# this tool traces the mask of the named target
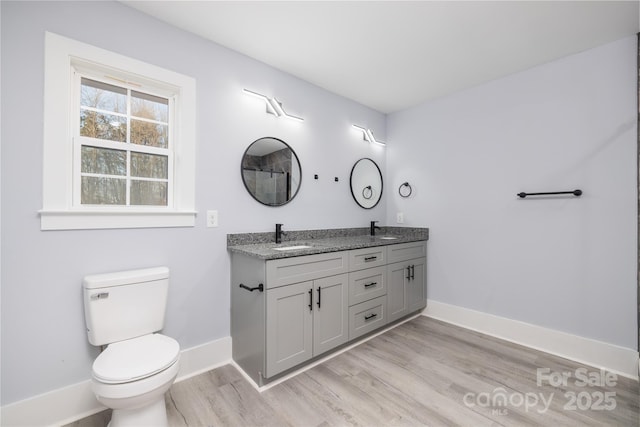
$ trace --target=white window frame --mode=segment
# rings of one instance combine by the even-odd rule
[[[195,225],[195,149],[196,84],[193,78],[134,59],[48,32],[45,36],[44,121],[43,180],[43,208],[39,211],[43,230],[173,227],[187,227]],[[173,159],[173,197],[167,206],[84,206],[74,203],[74,125],[78,119],[79,111],[75,111],[74,88],[75,83],[74,68],[106,73],[112,78],[152,87],[167,90],[176,106],[172,129]]]
[[[87,206],[81,204],[81,178],[84,174],[80,172],[82,159],[81,154],[82,146],[88,146],[123,151],[127,152],[127,164],[130,165],[130,153],[140,153],[164,156],[168,157],[168,196],[167,205],[163,206],[145,205],[137,208],[150,209],[165,209],[173,207],[173,184],[175,176],[173,167],[174,153],[173,147],[175,139],[173,130],[175,121],[175,88],[157,87],[148,84],[144,85],[137,82],[133,84],[112,76],[111,70],[98,69],[92,64],[85,64],[76,60],[72,60],[73,84],[72,111],[76,111],[72,124],[74,151],[73,203],[74,207]],[[168,103],[168,147],[164,148],[141,145],[130,142],[121,142],[97,139],[80,135],[80,118],[81,104],[80,100],[81,80],[84,78],[105,83],[127,90],[128,104],[131,100],[131,91],[136,91],[167,99]],[[127,167],[127,174],[120,177],[127,182],[127,201],[129,200],[131,179],[143,181],[164,181],[166,180],[131,176],[129,167]],[[116,114],[120,116],[141,121],[153,121],[131,116],[131,112],[127,106],[127,111],[123,113],[116,113],[105,111],[106,114]],[[100,205],[100,209],[113,209],[123,206],[117,205]],[[126,127],[131,130],[131,123]]]

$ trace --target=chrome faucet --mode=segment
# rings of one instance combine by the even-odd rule
[[[381,227],[374,225],[379,221],[371,221],[370,228],[370,234],[371,236],[375,236],[375,230],[377,229],[381,229]]]
[[[282,230],[282,228],[283,224],[278,223],[276,224],[275,237],[275,243],[281,243],[282,239],[282,236],[287,234]]]

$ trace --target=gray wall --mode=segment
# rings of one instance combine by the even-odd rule
[[[83,275],[166,264],[172,272],[165,332],[186,348],[229,336],[229,263],[226,248],[226,233],[271,231],[277,221],[285,224],[284,229],[366,227],[371,219],[385,223],[385,201],[371,211],[362,210],[353,202],[348,185],[351,167],[360,157],[373,157],[384,169],[385,149],[365,143],[351,124],[366,125],[385,140],[385,116],[234,52],[164,24],[116,2],[1,2],[2,178],[2,309],[2,404],[6,404],[88,379],[92,362],[98,352],[86,340],[80,285]],[[191,76],[197,80],[197,159],[196,194],[197,224],[194,228],[41,232],[37,211],[42,208],[43,66],[45,30]],[[268,135],[287,141],[298,154],[303,171],[301,191],[291,204],[274,209],[260,205],[246,192],[240,177],[240,160],[245,149],[254,139]],[[260,101],[241,92],[245,88],[279,98],[288,112],[306,118],[303,124],[267,115]],[[205,210],[218,209],[220,228],[205,228]]]
[[[636,40],[633,36],[388,116],[387,182],[394,191],[406,180],[413,184],[414,196],[405,200],[390,191],[387,203],[389,221],[401,210],[408,226],[430,226],[428,281],[429,299],[571,333],[635,350],[637,346],[636,289],[637,255]],[[581,198],[518,199],[516,193],[570,190],[578,188],[585,192]]]

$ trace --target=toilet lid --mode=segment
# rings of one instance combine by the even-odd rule
[[[163,370],[172,365],[178,358],[180,349],[178,342],[171,338],[160,334],[152,334],[110,344],[97,358],[93,364],[93,375],[95,379],[105,383],[123,383],[145,378]]]

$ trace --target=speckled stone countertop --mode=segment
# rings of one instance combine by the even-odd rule
[[[389,227],[382,227],[376,231],[376,236],[369,236],[369,227],[361,228],[318,230],[286,231],[280,244],[275,244],[275,232],[261,233],[227,234],[227,249],[232,252],[267,260],[276,259],[331,252],[427,240],[429,236],[429,228]],[[277,248],[297,247],[295,246],[305,246],[301,248],[288,250],[278,250]]]

